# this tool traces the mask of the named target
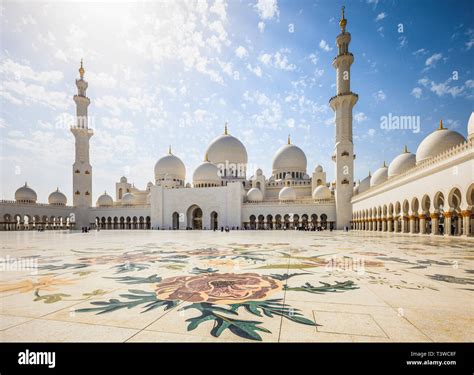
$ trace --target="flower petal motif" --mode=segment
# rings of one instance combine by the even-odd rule
[[[230,273],[214,273],[212,274],[204,274],[193,276],[181,276],[166,278],[159,283],[156,290],[157,298],[163,300],[181,300],[196,303],[204,302],[216,304],[235,304],[247,301],[253,301],[264,300],[270,295],[282,290],[284,285],[279,281],[267,276],[264,276],[253,273],[244,273],[240,274]]]

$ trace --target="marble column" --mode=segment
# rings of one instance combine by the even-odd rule
[[[391,217],[388,218],[387,226],[387,230],[388,232],[392,232],[393,230],[393,218]]]
[[[385,232],[387,231],[387,220],[388,219],[384,218],[382,220],[382,231]]]
[[[452,212],[444,212],[444,214],[443,214],[445,219],[444,220],[444,236],[451,236],[451,226],[452,216]]]
[[[398,232],[399,230],[400,223],[399,222],[398,217],[395,217],[394,220],[394,232]]]
[[[426,234],[426,218],[425,214],[422,214],[419,216],[420,234]]]
[[[435,213],[434,214],[430,214],[431,219],[432,227],[431,235],[439,235],[439,214]]]
[[[413,214],[409,216],[409,232],[413,234],[416,233],[416,217],[418,217],[414,214]]]
[[[461,212],[463,220],[463,236],[472,236],[471,229],[471,218],[470,220],[471,215],[471,211],[469,210],[465,210]]]

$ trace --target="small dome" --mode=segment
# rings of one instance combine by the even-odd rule
[[[272,168],[272,175],[280,172],[294,172],[302,172],[306,173],[307,163],[307,159],[304,152],[298,147],[294,145],[289,142],[289,143],[281,147],[276,153],[273,159]]]
[[[465,138],[460,134],[458,132],[447,129],[443,127],[442,121],[441,120],[439,128],[427,136],[420,144],[417,150],[416,155],[416,162],[419,163],[426,160],[438,155],[443,152],[466,141]]]
[[[259,202],[263,201],[263,194],[260,189],[256,188],[252,188],[248,191],[247,196],[247,201],[252,202]]]
[[[127,183],[127,178],[124,176],[123,175],[120,179],[120,183]]]
[[[28,186],[26,182],[25,181],[25,185],[16,190],[15,195],[15,200],[18,202],[32,203],[36,203],[37,199],[37,195],[35,191],[29,187]]]
[[[474,137],[474,112],[471,112],[471,114],[468,123],[468,137],[469,139],[473,139]]]
[[[127,193],[123,195],[122,200],[122,204],[125,205],[133,205],[135,201],[135,196],[131,193]]]
[[[105,192],[97,199],[96,206],[101,207],[113,206],[113,201],[112,197]],[[127,194],[124,195],[124,196],[125,197]]]
[[[296,200],[296,192],[294,188],[290,186],[285,186],[287,187],[282,188],[279,193],[279,200],[282,201],[292,201]]]
[[[155,173],[155,180],[158,181],[164,179],[169,179],[185,180],[186,170],[184,164],[181,159],[171,153],[171,149],[168,154],[160,158],[155,165],[154,171]]]
[[[57,187],[57,190],[51,193],[48,198],[48,203],[51,205],[59,205],[63,206],[66,205],[67,201],[67,198],[62,192],[61,193]]]
[[[370,187],[378,185],[386,181],[388,177],[388,169],[385,163],[385,161],[383,165],[383,166],[375,171],[370,181]]]
[[[193,174],[193,182],[194,186],[202,184],[220,185],[221,183],[220,171],[216,165],[207,160],[201,164],[197,167]]]
[[[258,168],[256,172],[257,177],[258,176],[262,176],[263,174],[263,173],[262,169]]]
[[[323,167],[320,165],[319,165],[315,168],[314,172],[316,173],[320,173],[323,172]]]
[[[330,189],[326,186],[324,185],[320,185],[315,188],[312,195],[313,199],[317,200],[324,199],[330,199],[331,197],[331,193]]]
[[[410,169],[416,165],[416,156],[408,151],[407,147],[405,146],[404,152],[395,157],[390,164],[388,168],[388,178],[393,177],[403,173]]]
[[[371,175],[369,171],[369,175],[366,177],[361,181],[360,180],[358,192],[361,193],[362,193],[370,188]]]
[[[233,136],[227,133],[227,125],[224,134],[219,136],[212,140],[206,151],[209,161],[217,165],[221,164],[225,165],[227,161],[229,164],[244,165],[246,166],[248,159],[247,152],[245,147],[240,140]]]

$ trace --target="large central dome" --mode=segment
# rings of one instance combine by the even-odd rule
[[[304,152],[298,147],[292,144],[289,139],[287,144],[281,147],[276,153],[273,159],[272,168],[272,174],[294,172],[301,172],[306,173],[307,165],[307,159]]]
[[[240,140],[227,133],[227,126],[223,135],[219,136],[212,141],[206,151],[207,156],[210,162],[218,166],[221,164],[225,166],[225,163],[245,166],[247,164],[248,160],[247,152],[245,147]]]

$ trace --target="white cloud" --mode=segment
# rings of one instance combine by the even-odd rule
[[[440,60],[442,58],[442,54],[440,53],[436,53],[426,59],[425,64],[427,67],[431,67],[436,65],[436,62]]]
[[[370,4],[368,5],[373,4],[374,6],[374,10],[378,4],[379,0],[367,0],[367,4]]]
[[[265,20],[272,19],[279,16],[279,11],[278,7],[277,0],[257,0],[257,4],[255,6],[258,12],[261,19]]]
[[[257,26],[258,26],[259,31],[262,33],[264,32],[265,28],[265,23],[261,21],[260,21]]]
[[[9,78],[13,78],[17,80],[28,80],[38,82],[42,84],[57,83],[63,79],[63,73],[59,71],[45,71],[37,72],[33,70],[30,66],[21,64],[14,61],[10,59],[5,59],[0,66],[0,73],[7,75]]]
[[[308,56],[311,62],[315,65],[318,63],[319,59],[318,55],[315,53],[313,53]]]
[[[262,69],[258,66],[252,67],[252,65],[251,64],[247,64],[247,69],[256,75],[256,76],[261,77],[262,75]]]
[[[366,120],[367,120],[367,118],[366,114],[362,112],[359,112],[354,115],[354,120],[358,123],[360,123]]]
[[[422,93],[422,89],[420,87],[416,87],[411,91],[411,95],[418,99],[421,97]]]
[[[443,82],[437,83],[425,77],[419,80],[418,82],[425,87],[438,96],[442,97],[446,95],[450,95],[454,98],[464,95],[469,95],[468,91],[474,87],[474,84],[472,80],[468,80],[461,85],[453,86],[451,85],[453,81],[451,78]]]
[[[327,52],[332,51],[333,49],[333,48],[329,46],[327,42],[325,40],[321,40],[319,44],[319,47],[323,50]]]
[[[292,71],[296,69],[296,65],[289,63],[288,58],[285,53],[289,52],[285,49],[282,49],[274,54],[264,53],[259,56],[259,61],[264,65],[273,67],[277,69],[288,71]]]
[[[399,48],[401,48],[405,47],[408,43],[408,41],[406,37],[404,36],[400,36],[398,39],[399,44]]]
[[[373,137],[376,133],[376,130],[372,128],[370,128],[369,130],[368,128],[367,134],[369,137]]]
[[[210,12],[218,15],[222,21],[226,21],[227,19],[226,9],[227,5],[223,0],[216,0],[212,6],[209,8]]]
[[[88,75],[88,80],[93,83],[94,87],[99,87],[108,89],[112,89],[116,87],[117,83],[116,79],[113,77],[103,72],[97,73],[91,71],[87,73]]]
[[[11,80],[3,82],[0,86],[0,95],[14,104],[25,104],[29,105],[34,104],[39,104],[54,109],[67,109],[71,104],[71,99],[67,97],[65,93],[51,90],[47,90],[42,86],[34,84],[29,84],[22,81],[15,81]]]
[[[412,53],[414,56],[425,55],[429,52],[423,48],[422,48],[415,51]]]
[[[382,12],[378,14],[375,19],[376,22],[380,21],[386,18],[387,16],[388,15],[384,12]]]
[[[378,102],[383,101],[386,99],[386,94],[381,90],[380,90],[373,94],[373,98]]]
[[[237,49],[236,47],[235,53],[238,58],[242,59],[248,56],[248,52],[245,47],[241,46],[240,45]]]

